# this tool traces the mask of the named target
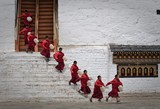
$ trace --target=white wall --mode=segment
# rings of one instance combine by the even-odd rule
[[[160,0],[59,0],[59,21],[60,45],[107,45],[108,43],[127,44],[159,44],[160,42],[160,15],[157,15],[156,12],[157,9],[160,9]]]
[[[13,51],[15,50],[14,33],[15,16],[15,0],[0,0],[0,51]]]

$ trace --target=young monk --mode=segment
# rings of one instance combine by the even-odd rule
[[[26,9],[24,13],[21,14],[23,15],[21,15],[17,18],[22,18],[22,20],[25,26],[29,26],[33,23],[33,19],[31,14],[30,14]],[[27,17],[30,17],[31,19],[31,21],[28,21]]]
[[[87,70],[84,70],[82,75],[78,80],[82,81],[81,82],[81,87],[79,91],[77,92],[81,93],[81,90],[86,98],[88,96],[86,95],[91,93],[91,91],[88,85],[87,84],[88,80],[90,80],[89,76],[88,78]]]
[[[40,53],[41,55],[45,56],[46,60],[46,62],[48,62],[50,57],[50,42],[48,38],[48,36],[46,36],[46,39],[42,41],[42,44],[41,45],[43,49],[42,50]]]
[[[110,85],[111,83],[112,87],[112,90],[108,93],[108,97],[106,97],[106,101],[108,102],[108,100],[110,97],[115,98],[116,98],[116,101],[119,102],[120,102],[119,98],[120,98],[118,93],[119,91],[118,87],[121,85],[122,85],[122,83],[119,79],[119,76],[117,75],[115,75],[115,78],[111,81],[106,84],[106,86]]]
[[[65,65],[64,62],[63,58],[64,54],[62,51],[62,48],[59,48],[59,51],[54,54],[53,55],[54,59],[58,62],[58,64],[55,68],[61,72],[62,74],[62,70],[63,70]]]
[[[72,82],[74,84],[77,85],[77,81],[79,78],[78,73],[77,73],[79,69],[77,65],[77,61],[74,61],[70,69],[71,75],[71,81],[70,79],[69,84],[70,86]]]
[[[30,29],[29,26],[26,26],[26,27],[22,29],[19,33],[19,35],[22,35],[23,33],[24,37],[23,36],[26,48],[26,52],[28,52],[28,33],[32,31],[31,27]]]
[[[32,54],[34,52],[34,48],[36,44],[34,41],[35,37],[36,38],[38,37],[34,35],[33,30],[28,36],[28,52],[29,50]]]
[[[103,94],[101,90],[100,89],[103,85],[104,87],[104,84],[101,79],[101,78],[100,74],[98,77],[97,75],[97,79],[94,85],[94,89],[93,94],[90,99],[90,102],[92,102],[92,98],[95,98],[99,100],[97,101],[101,101],[102,97],[103,99]]]

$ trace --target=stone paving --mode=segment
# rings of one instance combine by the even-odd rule
[[[59,101],[41,102],[34,102],[30,101],[26,102],[19,101],[13,102],[15,101],[9,102],[0,102],[0,109],[159,109],[160,107],[160,93],[147,93],[143,94],[122,94],[121,97],[121,102],[116,104],[115,99],[110,100],[112,101],[106,102],[104,99],[100,102],[99,102],[95,99],[93,99],[93,103],[89,102],[89,99],[84,99],[83,101],[75,98],[71,101],[67,99],[62,101],[61,100]]]

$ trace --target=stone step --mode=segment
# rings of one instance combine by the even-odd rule
[[[77,91],[80,87],[80,83],[79,82],[77,86],[72,85],[70,86],[69,87],[68,82],[70,79],[69,62],[65,62],[65,68],[63,72],[64,73],[60,73],[54,68],[57,64],[57,63],[52,57],[48,63],[47,63],[43,57],[38,53],[29,54],[25,53],[8,53],[4,54],[2,52],[3,56],[2,55],[0,61],[1,66],[0,67],[0,99],[1,97],[0,102],[3,101],[8,101],[18,99],[25,100],[23,101],[31,100],[35,101],[48,100],[61,99],[59,98],[68,99],[73,98],[80,99],[84,99],[84,97],[80,95]]]

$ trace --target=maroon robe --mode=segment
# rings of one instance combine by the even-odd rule
[[[29,34],[31,35],[28,35],[28,50],[33,51],[34,51],[34,47],[36,44],[34,41],[35,37],[36,38],[38,37],[33,34]]]
[[[119,93],[118,86],[121,85],[122,85],[122,83],[118,78],[114,78],[114,79],[106,84],[107,87],[108,85],[112,84],[112,89],[108,94],[108,96],[115,97],[119,97],[118,91]]]
[[[73,64],[70,69],[71,74],[71,78],[70,82],[71,82],[75,84],[76,84],[76,83],[79,78],[78,73],[77,73],[79,69],[77,65]]]
[[[83,92],[85,93],[83,94],[87,94],[91,93],[91,91],[89,87],[88,88],[87,83],[89,79],[88,75],[84,73],[85,74],[81,74],[83,75],[78,79],[81,81],[81,89],[79,89]]]
[[[97,79],[94,85],[94,89],[93,93],[92,98],[102,99],[103,98],[103,94],[101,90],[100,91],[100,87],[104,86],[104,84],[101,80]]]
[[[32,30],[32,29],[28,27],[29,28],[23,28],[19,33],[19,35],[23,34],[24,36],[25,45],[28,44],[28,32],[31,32]]]
[[[41,45],[42,49],[43,48],[41,52],[40,51],[41,55],[42,55],[46,57],[46,58],[50,58],[50,46],[49,48],[50,44],[50,41],[48,40],[43,40],[42,44]]]
[[[63,58],[64,54],[65,53],[59,51],[57,52],[53,55],[54,59],[58,62],[58,64],[55,68],[58,70],[62,71],[63,70],[65,65],[64,62]]]
[[[31,14],[29,13],[21,13],[23,14],[18,17],[19,18],[24,18],[22,20],[24,24],[25,25],[29,26],[33,23],[33,19]],[[32,19],[32,21],[30,22],[27,21],[27,17],[31,17]]]

